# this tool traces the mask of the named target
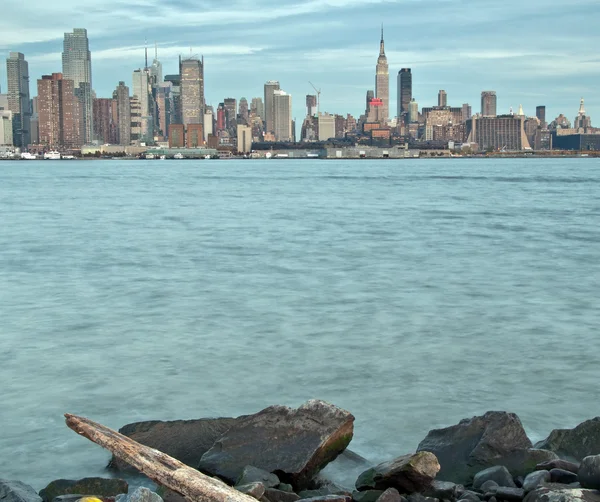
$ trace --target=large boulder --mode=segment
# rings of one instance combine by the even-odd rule
[[[131,423],[122,427],[119,432],[141,444],[158,450],[182,462],[187,465],[195,468],[203,454],[211,448],[216,440],[224,434],[239,419],[231,418],[203,418],[194,420],[158,421],[150,421]],[[135,471],[132,467],[117,457],[113,455],[108,467],[124,471]]]
[[[525,477],[523,484],[523,490],[527,493],[545,485],[551,482],[551,476],[549,471],[545,470],[538,470],[531,473]]]
[[[457,424],[449,427],[430,431],[426,437],[419,445],[417,451],[430,451],[438,458],[441,468],[437,479],[463,484],[469,484],[476,473],[488,467],[503,465],[515,476],[525,475],[532,471],[538,463],[558,457],[554,453],[541,450],[534,450],[518,416],[512,413],[491,410],[484,415],[462,420]]]
[[[244,485],[252,483],[259,482],[263,484],[265,488],[274,488],[280,484],[279,478],[273,473],[251,466],[245,466],[240,476],[236,481],[236,485]]]
[[[360,491],[373,489],[380,490],[385,490],[389,488],[395,488],[402,493],[411,493],[423,491],[430,486],[440,468],[437,458],[431,452],[421,452],[414,454],[404,455],[393,460],[382,463],[363,472],[356,481],[356,488]]]
[[[233,484],[238,478],[246,465],[251,465],[267,471],[276,473],[282,482],[291,484],[297,491],[307,488],[311,479],[326,465],[337,457],[347,446],[352,439],[354,416],[348,412],[323,401],[311,400],[296,409],[280,406],[273,406],[265,409],[256,414],[241,418],[203,455],[198,466],[201,471],[218,477]]]
[[[568,471],[577,474],[579,470],[580,464],[561,459],[556,459],[544,462],[537,465],[536,466],[535,470],[545,470],[549,471],[553,469],[560,469]]]
[[[553,451],[559,455],[558,456],[569,460],[580,461],[587,456],[600,454],[600,416],[581,423],[572,429],[554,429],[547,438],[537,443],[535,447]]]
[[[488,481],[494,481],[498,486],[509,487],[516,487],[511,474],[506,467],[500,465],[498,466],[494,466],[483,470],[475,474],[473,481],[473,488],[477,490],[481,489],[482,485]]]
[[[91,477],[78,480],[59,479],[51,482],[43,489],[39,493],[40,497],[46,502],[52,502],[56,496],[71,494],[88,495],[94,495],[100,497],[110,497],[128,493],[128,484],[124,479],[109,478]]]
[[[594,490],[552,487],[543,487],[535,490],[526,495],[524,502],[600,502],[600,492]]]
[[[163,499],[156,493],[152,491],[145,487],[139,487],[130,494],[123,494],[118,496],[115,502],[163,502]]]
[[[586,456],[581,462],[578,473],[578,478],[583,488],[597,489],[596,490],[600,489],[600,455]]]
[[[30,486],[20,481],[15,481],[0,479],[0,500],[3,502],[42,502],[42,500],[35,490]]]

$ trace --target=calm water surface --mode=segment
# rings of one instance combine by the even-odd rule
[[[278,403],[296,406],[315,396],[353,411],[357,419],[352,449],[375,461],[412,451],[429,430],[494,408],[518,413],[533,439],[539,439],[556,426],[572,426],[599,413],[596,403],[600,341],[600,161],[593,159],[543,160],[470,160],[392,161],[194,161],[0,162],[0,477],[21,479],[39,488],[52,479],[102,474],[108,453],[65,428],[63,412],[82,414],[115,428],[132,421],[238,415]]]

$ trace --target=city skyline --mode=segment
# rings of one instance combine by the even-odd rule
[[[110,4],[74,18],[62,4],[58,8],[59,21],[56,29],[37,28],[34,24],[39,12],[23,13],[33,8],[9,0],[1,24],[0,50],[23,52],[29,62],[32,80],[59,70],[64,33],[80,26],[88,29],[94,76],[94,88],[98,97],[109,97],[120,80],[131,86],[131,71],[144,65],[144,37],[148,38],[151,51],[156,40],[164,74],[177,73],[178,55],[204,55],[206,59],[205,85],[206,103],[215,106],[225,97],[261,97],[265,80],[279,80],[285,90],[295,97],[293,115],[299,121],[304,115],[303,95],[312,93],[309,80],[321,88],[321,112],[360,114],[365,90],[373,87],[373,63],[378,53],[380,19],[385,18],[386,53],[391,77],[389,110],[396,110],[395,74],[403,67],[411,67],[413,75],[413,95],[421,106],[436,105],[438,89],[446,89],[450,106],[459,106],[468,101],[477,112],[481,90],[493,89],[498,93],[497,113],[507,113],[511,105],[515,111],[522,104],[527,115],[535,115],[535,106],[545,103],[549,120],[562,113],[570,117],[576,113],[580,97],[586,98],[586,110],[592,117],[600,113],[600,104],[595,91],[600,68],[590,42],[599,37],[592,30],[591,13],[600,11],[600,7],[588,1],[580,1],[564,6],[555,1],[522,5],[511,1],[499,8],[478,1],[470,2],[468,9],[462,2],[440,2],[428,7],[419,2],[401,2],[326,4],[288,4],[289,9],[270,8],[267,12],[224,15],[229,24],[224,27],[217,4],[209,4],[207,13],[186,12],[179,2],[167,11],[147,9],[127,13],[109,8]],[[314,21],[311,10],[334,12],[338,17],[326,26]],[[442,22],[451,25],[446,38],[430,34]],[[300,37],[301,27],[311,29],[311,37]],[[262,29],[260,20],[279,20]],[[0,77],[4,93],[6,74],[3,68]],[[34,1],[30,4],[43,10],[48,8]],[[203,26],[202,37],[194,27]],[[183,14],[175,24],[175,13]],[[115,33],[109,35],[108,21]],[[399,15],[389,22],[390,13]]]

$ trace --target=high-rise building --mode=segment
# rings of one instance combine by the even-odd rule
[[[0,94],[0,110],[9,110],[8,101],[8,95],[6,94]]]
[[[190,124],[202,124],[204,117],[205,102],[204,91],[204,59],[191,57],[180,61],[181,109],[181,115],[182,123],[186,126]]]
[[[75,93],[80,102],[83,120],[83,143],[90,143],[93,139],[93,115],[91,54],[89,48],[89,43],[86,29],[75,28],[72,33],[65,33],[64,37],[62,59],[63,78],[66,80],[72,80],[74,85]]]
[[[204,116],[204,141],[207,142],[208,140],[208,136],[213,134],[214,126],[214,121],[212,107],[207,107]]]
[[[546,118],[546,107],[543,105],[541,105],[536,107],[536,116],[540,121],[540,125],[543,130],[547,127]]]
[[[54,73],[50,75],[45,75],[37,81],[38,92],[39,126],[40,144],[53,148],[79,148],[83,145],[82,128],[83,119],[79,97],[75,95],[74,81],[65,78],[61,73]]]
[[[468,103],[464,103],[462,106],[462,121],[465,122],[472,117],[472,108]]]
[[[252,98],[250,112],[261,118],[264,122],[265,118],[265,114],[264,105],[262,98],[258,97],[254,97],[256,98]]]
[[[117,115],[115,108],[118,108],[117,100],[102,98],[95,98],[93,101],[93,107],[94,129],[97,140],[104,144],[118,144],[118,123],[113,120]]]
[[[185,145],[185,129],[183,124],[170,124],[168,130],[168,138],[169,148],[183,148]]]
[[[130,142],[136,145],[143,141],[142,130],[142,117],[140,99],[135,95],[130,98]]]
[[[183,122],[182,116],[181,89],[181,79],[180,75],[166,75],[164,78],[165,82],[171,84],[171,96],[172,106],[170,122],[176,124],[182,124]]]
[[[583,129],[585,130],[592,127],[591,121],[591,117],[587,116],[584,105],[584,100],[585,99],[581,98],[580,103],[580,107],[577,115],[574,120],[573,125],[574,129]]]
[[[235,133],[236,124],[237,124],[236,118],[237,114],[237,100],[234,98],[224,98],[224,106],[226,122],[226,128],[232,132],[230,133]]]
[[[382,118],[381,122],[385,124],[389,118],[389,72],[387,58],[385,54],[383,32],[383,26],[381,32],[380,49],[376,67],[375,93],[375,97],[381,100],[382,102],[381,116]]]
[[[31,109],[32,113],[30,123],[30,144],[35,145],[39,145],[39,115],[38,98],[37,96],[31,99]]]
[[[224,103],[219,103],[218,108],[217,106],[216,128],[217,132],[220,131],[224,131],[226,128],[226,116],[225,112]]]
[[[370,107],[371,103],[375,96],[375,94],[373,90],[368,90],[366,94],[366,102],[365,115],[368,116],[370,111]]]
[[[306,98],[307,116],[312,117],[316,115],[318,111],[317,108],[317,96],[315,95],[307,95]]]
[[[13,115],[12,111],[8,110],[0,109],[0,146],[13,146]]]
[[[140,141],[148,143],[152,141],[154,133],[153,128],[154,119],[153,118],[153,101],[151,91],[150,72],[146,69],[138,69],[133,72],[132,78],[133,88],[133,96],[138,98],[140,108],[141,122]]]
[[[398,72],[397,83],[397,92],[398,96],[397,109],[397,117],[406,116],[409,112],[409,104],[412,99],[412,76],[410,68],[403,68]]]
[[[274,132],[274,92],[280,89],[280,83],[277,81],[267,81],[264,85],[264,92],[265,122],[265,132]]]
[[[150,72],[151,80],[153,85],[161,85],[163,82],[163,72],[162,63],[159,61],[158,56],[157,46],[155,43],[155,55],[154,59],[150,68]]]
[[[186,144],[187,148],[196,148],[204,144],[204,139],[203,128],[202,124],[188,124],[186,131]]]
[[[276,141],[288,142],[293,140],[292,127],[292,96],[280,89],[273,90],[273,121],[274,133]]]
[[[251,151],[252,141],[252,129],[248,125],[242,124],[237,124],[237,151],[240,153],[248,153]]]
[[[485,117],[495,117],[497,114],[497,99],[495,91],[483,91],[481,94],[481,115]]]
[[[249,108],[247,99],[243,96],[240,100],[239,105],[239,116],[242,122],[242,123],[247,125],[249,122]]]
[[[526,118],[522,115],[503,115],[492,117],[479,117],[475,116],[468,120],[466,124],[466,133],[468,136],[468,143],[477,143],[479,150],[498,149],[511,151],[526,150],[531,149],[528,139],[526,135],[524,125]]]
[[[446,107],[447,105],[447,94],[445,90],[439,90],[438,95],[438,106],[441,107]]]
[[[13,133],[13,145],[20,148],[26,148],[30,141],[30,121],[31,113],[30,106],[29,77],[28,64],[22,53],[16,52],[11,52],[7,61],[8,99],[8,109],[12,111],[13,123],[12,129]]]
[[[327,113],[319,113],[318,118],[318,141],[326,141],[332,138],[336,138],[335,123],[335,116]]]
[[[113,94],[113,98],[116,102],[117,115],[118,119],[117,126],[117,134],[118,144],[126,146],[130,145],[131,141],[131,108],[129,92],[129,87],[121,80]]]
[[[413,123],[418,122],[419,117],[418,104],[415,100],[414,97],[409,104],[408,111],[408,121],[409,123]]]

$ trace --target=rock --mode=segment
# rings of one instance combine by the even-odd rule
[[[274,488],[276,488],[282,491],[291,492],[293,492],[293,487],[289,484],[283,483],[281,483]]]
[[[600,502],[600,492],[593,490],[589,490],[565,488],[542,487],[527,494],[523,502]]]
[[[272,488],[266,488],[264,495],[270,502],[297,502],[300,498],[296,493],[292,493]]]
[[[574,483],[578,482],[578,475],[569,471],[561,469],[556,468],[550,470],[551,482],[555,483],[568,484]]]
[[[57,497],[61,495],[72,494],[91,495],[99,497],[109,497],[127,493],[128,491],[128,483],[124,480],[120,479],[92,477],[78,480],[73,480],[61,479],[53,481],[38,493],[45,502],[51,502]]]
[[[352,497],[353,501],[358,502],[376,502],[379,498],[384,492],[383,490],[367,490],[363,491],[356,491],[352,493]]]
[[[583,488],[600,489],[600,455],[591,455],[584,458],[581,462],[578,473],[578,479]]]
[[[500,485],[494,481],[490,479],[481,484],[478,489],[484,494],[489,493],[495,493],[497,489],[498,489]]]
[[[407,502],[439,502],[439,500],[435,498],[426,497],[419,493],[411,493],[411,494],[407,496]]]
[[[352,498],[348,496],[342,495],[326,495],[324,496],[318,496],[310,498],[304,499],[304,502],[351,502]]]
[[[398,491],[394,488],[389,488],[385,490],[377,500],[377,502],[402,502],[403,498]]]
[[[579,470],[579,463],[576,463],[561,459],[555,459],[537,464],[535,470],[545,470],[549,471],[555,468],[560,469],[566,470],[573,473],[577,474]]]
[[[79,494],[69,494],[67,495],[62,495],[54,498],[52,502],[76,502],[86,496]]]
[[[547,438],[536,444],[536,448],[541,448],[553,451],[561,457],[570,460],[581,461],[584,457],[594,455],[600,453],[600,417],[597,417],[583,422],[572,429],[554,429]]]
[[[514,482],[517,488],[522,488],[523,486],[524,480],[524,476],[518,476],[514,478]]]
[[[139,443],[156,449],[192,467],[196,468],[199,461],[203,454],[211,448],[216,440],[224,434],[239,419],[233,418],[202,418],[204,419],[165,421],[147,421],[128,424],[119,429],[119,433],[131,438]],[[133,472],[137,471],[114,455],[108,466],[118,470]]]
[[[446,500],[453,502],[457,500],[464,492],[464,487],[461,485],[456,485],[455,483],[436,480],[434,480],[429,487],[422,492],[425,497],[437,498],[441,500]]]
[[[430,431],[427,436],[418,446],[418,451],[430,451],[438,458],[441,468],[437,479],[463,484],[470,483],[474,474],[483,469],[497,465],[505,465],[515,476],[528,474],[538,462],[558,457],[555,454],[537,450],[531,450],[532,445],[517,415],[505,412],[491,411],[483,415],[460,421],[458,425]]]
[[[180,494],[172,490],[161,485],[159,485],[156,490],[156,493],[162,498],[164,502],[189,502],[187,498]]]
[[[0,479],[0,500],[3,502],[41,502],[42,499],[32,487],[20,481],[15,481]]]
[[[527,493],[536,489],[550,482],[551,477],[549,471],[543,470],[539,470],[531,473],[527,475],[523,483],[523,490]]]
[[[340,495],[347,496],[352,499],[352,493],[344,488],[328,480],[317,480],[316,487],[312,489],[300,491],[298,494],[302,499],[306,499],[310,498],[321,497],[331,495]]]
[[[461,495],[459,499],[460,500],[467,500],[475,502],[477,502],[481,500],[481,496],[477,493],[470,490],[465,490]]]
[[[352,440],[354,416],[348,412],[323,401],[311,400],[296,409],[280,406],[273,406],[265,409],[256,414],[241,418],[222,436],[216,441],[213,447],[202,456],[198,468],[202,471],[230,482],[235,482],[246,465],[252,465],[270,472],[276,472],[281,481],[290,484],[297,490],[308,488],[309,481],[327,464],[338,456]]]
[[[253,466],[247,465],[243,469],[239,477],[236,482],[236,485],[244,485],[256,482],[262,483],[267,488],[273,488],[280,484],[280,481],[277,475],[259,468]]]
[[[356,482],[356,488],[360,491],[370,489],[380,489],[395,488],[404,493],[411,493],[423,490],[430,486],[440,468],[440,466],[435,456],[429,452],[418,452],[420,453],[406,455],[387,462],[382,463],[362,473],[358,478]]]
[[[498,466],[490,467],[475,474],[473,481],[473,488],[478,491],[484,483],[490,480],[496,482],[498,486],[511,487],[515,487],[512,476],[508,469],[502,465],[496,465]]]
[[[163,502],[163,499],[159,495],[144,487],[140,487],[136,489],[136,490],[129,494],[122,494],[116,498],[116,502]]]
[[[239,491],[246,494],[251,496],[258,500],[265,494],[265,489],[266,489],[264,484],[260,482],[252,482],[252,483],[240,485],[236,485],[235,488]]]
[[[525,495],[524,490],[519,488],[513,487],[508,487],[500,486],[495,490],[494,495],[496,499],[509,502],[520,502],[524,499]]]

